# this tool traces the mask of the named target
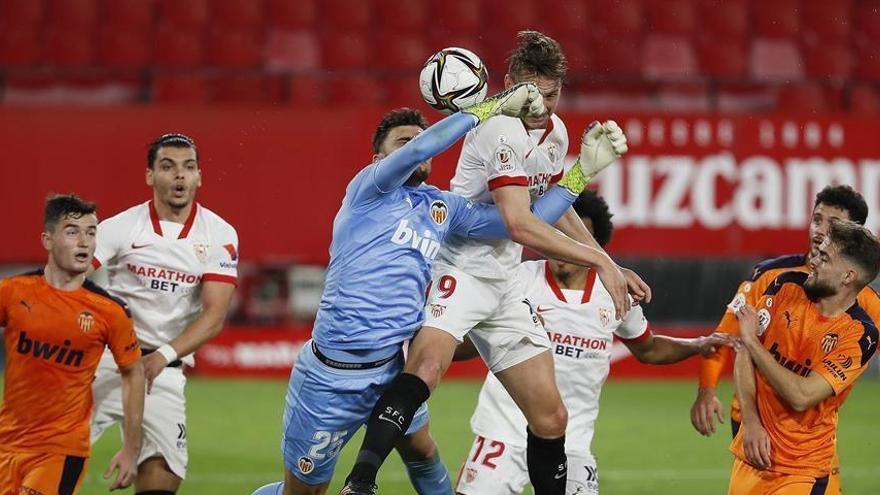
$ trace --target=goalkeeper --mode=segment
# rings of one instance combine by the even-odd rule
[[[334,222],[327,277],[311,341],[305,344],[291,374],[283,420],[282,450],[285,467],[285,482],[268,485],[254,493],[321,494],[327,490],[340,450],[369,417],[378,398],[404,367],[402,346],[422,324],[425,296],[433,262],[442,242],[450,235],[496,238],[508,237],[505,225],[495,206],[473,203],[460,196],[423,184],[430,171],[432,159],[479,124],[500,114],[514,116],[539,115],[545,111],[540,93],[533,84],[521,84],[470,108],[446,118],[431,127],[417,111],[402,108],[385,115],[373,137],[374,161],[352,179]],[[397,446],[418,494],[452,494],[451,481],[429,434],[427,409],[422,406]],[[553,189],[533,206],[536,216],[553,223],[571,206],[586,183],[583,171],[575,167],[563,181],[564,185]],[[603,256],[600,251],[584,246],[578,248],[583,264]]]

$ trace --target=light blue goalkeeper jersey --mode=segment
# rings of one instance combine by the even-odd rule
[[[342,205],[335,218],[326,281],[313,332],[313,339],[321,349],[377,351],[400,344],[414,335],[422,323],[427,285],[430,281],[432,264],[443,242],[452,235],[486,238],[503,238],[507,236],[505,225],[494,205],[474,203],[461,196],[426,185],[408,187],[403,185],[420,163],[444,150],[477,124],[476,118],[469,114],[458,113],[442,120],[393,153],[361,170],[349,184]],[[533,210],[541,219],[554,224],[577,197],[563,187],[555,187],[534,204]]]

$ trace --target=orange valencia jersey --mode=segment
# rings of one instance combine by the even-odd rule
[[[741,283],[731,303],[725,312],[715,331],[735,335],[739,335],[739,326],[733,309],[745,303],[757,308],[758,301],[770,284],[781,274],[788,271],[808,272],[805,255],[787,255],[765,260],[755,266],[751,279]],[[729,360],[732,351],[730,347],[725,346],[713,355],[703,359],[701,367],[700,382],[700,387],[715,387],[726,364]],[[866,287],[859,293],[857,302],[868,314],[875,323],[880,322],[880,298],[872,288]],[[735,395],[731,403],[731,418],[736,421],[740,421],[740,406]]]
[[[106,346],[110,348],[119,367],[128,366],[140,358],[140,350],[131,319],[123,303],[88,281],[79,289],[65,292],[51,287],[39,271],[0,280],[0,327],[5,327],[6,368],[3,401],[0,407],[0,450],[14,452],[34,452],[89,457],[89,424],[93,402],[91,386],[96,368]]]
[[[877,347],[878,331],[874,322],[859,302],[837,317],[827,318],[821,315],[815,304],[808,299],[802,287],[808,273],[794,271],[781,274],[765,290],[757,304],[760,340],[777,362],[794,373],[806,377],[813,373],[819,373],[832,387],[833,395],[806,411],[798,412],[791,408],[779,397],[760,372],[756,369],[756,399],[759,415],[771,441],[772,471],[817,477],[829,475],[834,451],[839,408],[847,398],[853,384],[866,368]],[[731,445],[731,451],[745,462],[741,429]]]

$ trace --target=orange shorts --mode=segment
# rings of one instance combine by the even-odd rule
[[[738,458],[734,462],[728,491],[728,495],[840,495],[839,488],[833,488],[829,482],[829,477],[818,478],[802,475],[796,475],[756,469]]]
[[[72,495],[76,493],[84,478],[85,469],[87,458],[54,454],[50,454],[0,451],[0,495]]]

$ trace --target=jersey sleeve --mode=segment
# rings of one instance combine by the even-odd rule
[[[511,119],[496,117],[486,122],[478,130],[474,144],[477,156],[485,168],[489,191],[503,186],[512,185],[528,186],[528,177],[524,170],[523,161],[525,157],[520,155],[528,146],[527,135],[525,129],[517,119],[516,124],[519,128],[513,127]]]
[[[122,368],[131,364],[141,357],[141,350],[134,329],[133,322],[127,310],[121,306],[112,308],[115,310],[109,315],[109,330],[106,345],[110,350],[118,367]]]
[[[823,356],[821,364],[813,369],[830,384],[835,394],[839,394],[852,386],[857,379],[867,368],[870,361],[877,349],[878,333],[876,326],[871,322],[854,321],[852,325],[837,345],[833,345],[834,338],[841,338],[835,335],[826,334],[821,344],[825,348],[831,349]]]
[[[238,237],[235,229],[228,225],[225,225],[216,241],[212,243],[210,252],[208,265],[202,279],[203,282],[207,281],[222,282],[237,285],[238,281],[238,272],[239,248]]]
[[[614,330],[614,334],[620,338],[629,341],[640,340],[648,337],[648,324],[643,312],[641,306],[635,306],[629,311],[624,319],[618,327]]]
[[[126,235],[131,229],[126,229],[121,215],[117,215],[100,222],[97,229],[96,248],[94,256],[92,260],[92,264],[95,269],[112,261],[119,253],[125,245]]]

